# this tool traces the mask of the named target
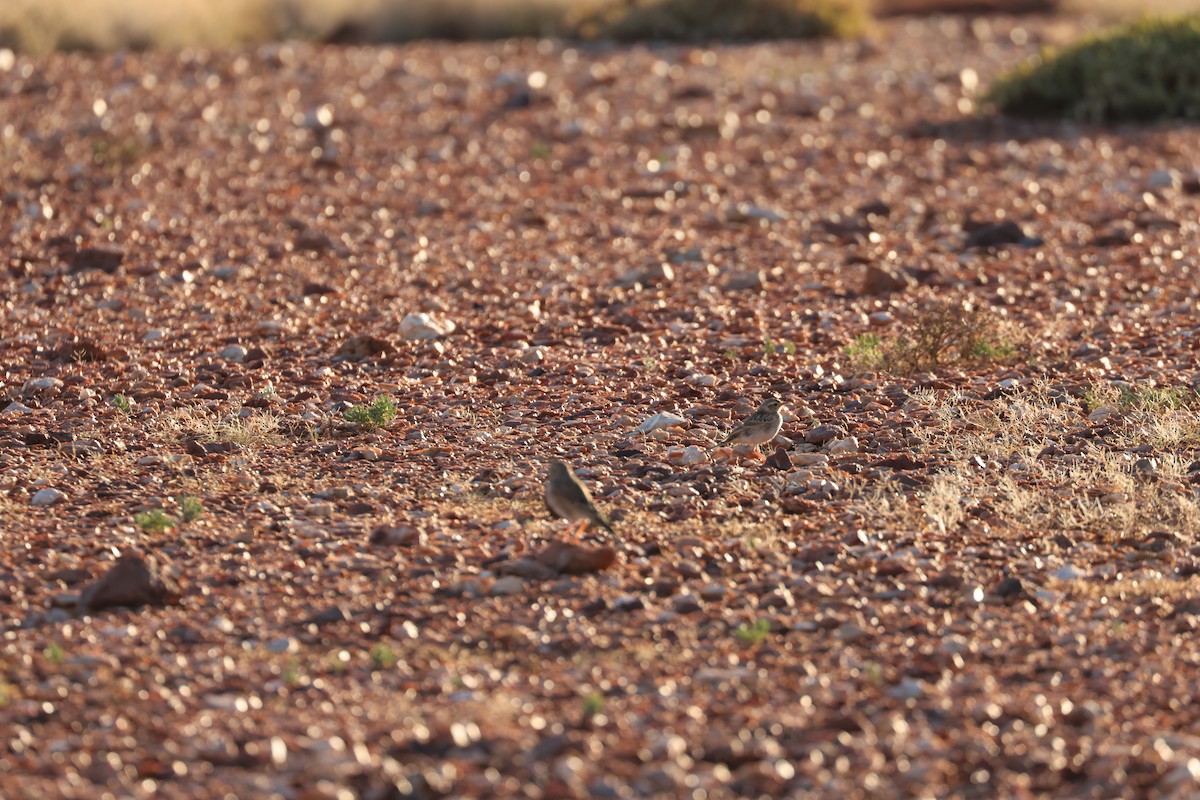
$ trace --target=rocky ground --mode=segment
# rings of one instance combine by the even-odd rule
[[[774,797],[1189,797],[1200,791],[1200,707],[1196,701],[1200,497],[1197,284],[1200,142],[1193,128],[1168,125],[1098,128],[977,116],[978,95],[1003,68],[1078,31],[1076,22],[1042,18],[890,20],[872,42],[618,48],[545,42],[357,48],[270,45],[240,52],[0,58],[4,312],[0,319],[0,795],[7,798]],[[617,528],[572,540],[540,501],[549,459],[571,461]],[[713,445],[770,390],[788,403],[783,434],[759,456]]]

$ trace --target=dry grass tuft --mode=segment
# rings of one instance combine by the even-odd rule
[[[1142,535],[1161,529],[1200,530],[1200,496],[1185,480],[1194,449],[1200,445],[1200,416],[1192,399],[1173,390],[1147,391],[1126,403],[1124,417],[1107,427],[1105,435],[1070,454],[1042,457],[1090,430],[1086,407],[1097,399],[1121,403],[1121,390],[1096,386],[1083,404],[1046,383],[1034,383],[1014,394],[989,401],[957,392],[914,392],[905,406],[914,417],[926,421],[912,432],[918,444],[913,457],[940,460],[956,467],[935,477],[931,485],[916,493],[888,482],[854,493],[866,519],[884,527],[951,531],[966,519],[965,512],[974,507],[989,507],[994,524],[1006,529],[1048,531],[1065,530],[1088,531],[1103,540]],[[1153,456],[1138,454],[1149,444]]]

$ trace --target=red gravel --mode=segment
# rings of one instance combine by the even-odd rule
[[[1200,713],[1193,697],[1198,658],[1197,275],[1200,139],[1186,126],[1098,128],[973,117],[976,96],[1001,70],[1077,29],[1061,19],[888,21],[875,42],[621,48],[530,42],[339,49],[277,44],[239,52],[19,58],[0,78],[4,314],[0,318],[0,797],[204,797],[1188,797],[1200,791]],[[1004,352],[915,372],[867,370],[844,351],[866,332],[895,343],[927,317],[930,300],[964,299],[996,313]],[[568,545],[540,502],[545,463],[570,460],[618,530]],[[77,610],[76,600],[122,556],[139,555],[172,587],[138,609]],[[765,462],[710,448],[770,390],[792,410]],[[383,394],[395,400],[397,419],[377,430],[347,423],[343,412]],[[147,510],[180,518],[185,495],[203,504],[200,517],[161,530]],[[405,340],[418,313],[454,330],[433,340]],[[1019,245],[975,233],[1000,220],[1016,221]],[[644,435],[633,428],[660,411],[684,421]],[[864,286],[868,267],[883,267],[891,278]],[[46,488],[63,495],[45,507],[32,502]]]

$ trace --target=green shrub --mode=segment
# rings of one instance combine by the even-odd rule
[[[802,38],[829,36],[847,37],[863,34],[870,18],[867,0],[742,0],[736,3],[725,0],[627,0],[604,4],[599,11],[586,16],[577,26],[578,34],[586,38],[604,38],[626,41],[649,39],[684,41]]]
[[[1096,35],[1057,53],[1047,51],[999,79],[984,99],[1004,113],[1027,116],[1060,116],[1082,121],[1151,120],[1171,118],[1200,119],[1200,13],[1177,17],[1149,18]]]
[[[390,396],[383,395],[376,398],[370,405],[350,408],[345,413],[345,418],[349,421],[368,429],[387,427],[393,421],[397,414],[396,406]]]

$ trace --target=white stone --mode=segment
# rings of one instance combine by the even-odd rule
[[[40,392],[52,389],[61,389],[64,384],[61,379],[50,377],[43,377],[27,381],[24,385],[23,390],[27,393],[33,391]]]
[[[29,412],[33,409],[19,402],[14,401],[4,408],[3,414],[16,414]]]
[[[404,317],[400,324],[399,331],[402,337],[408,341],[437,339],[452,333],[456,327],[452,321],[446,320],[438,320],[426,313],[411,313]]]
[[[255,335],[268,337],[281,335],[287,331],[286,327],[281,323],[271,320],[263,320],[256,323],[254,330]]]
[[[905,677],[900,683],[887,691],[888,696],[900,700],[910,700],[920,698],[924,693],[924,687],[920,681]]]
[[[636,433],[649,433],[656,430],[682,426],[686,424],[686,418],[670,412],[659,412],[641,423],[635,430]]]
[[[517,576],[505,576],[495,581],[490,588],[489,594],[492,596],[503,596],[514,595],[522,593],[525,588],[525,584],[524,580]]]
[[[707,460],[707,453],[701,448],[694,445],[672,448],[666,454],[667,461],[671,463],[684,466],[688,466],[701,463]]]
[[[219,354],[222,359],[240,363],[246,358],[247,354],[246,348],[238,344],[231,344],[222,349]]]
[[[31,499],[31,504],[35,506],[49,506],[66,499],[67,495],[61,491],[53,488],[45,488],[35,493]]]
[[[1150,188],[1179,188],[1182,183],[1181,175],[1177,170],[1171,169],[1165,170],[1154,170],[1148,175],[1146,185]]]
[[[164,339],[165,335],[165,331],[160,328],[154,328],[147,331],[142,338],[143,343],[152,343]]]
[[[1056,570],[1052,575],[1054,578],[1065,581],[1069,581],[1076,580],[1082,577],[1082,573],[1071,565],[1067,564]]]
[[[859,443],[856,437],[851,436],[846,438],[831,442],[826,448],[829,453],[834,455],[841,454],[855,454],[860,452],[860,448]]]

